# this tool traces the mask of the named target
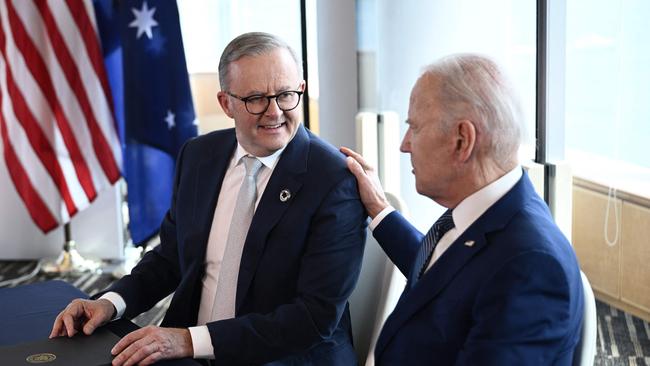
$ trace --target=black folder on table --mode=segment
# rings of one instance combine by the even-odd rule
[[[113,358],[110,351],[121,338],[105,328],[99,328],[90,336],[79,334],[71,338],[63,337],[26,342],[16,345],[0,347],[0,359],[3,366],[35,365],[50,366],[97,366],[110,365]]]
[[[125,318],[110,322],[95,331],[91,337],[76,339],[57,338],[52,340],[47,340],[57,314],[74,298],[87,298],[86,293],[65,282],[56,280],[19,286],[12,288],[0,288],[0,366],[19,365],[30,365],[47,366],[70,365],[79,366],[111,364],[110,350],[118,339],[137,329],[137,325]],[[57,360],[38,364],[28,363],[26,357],[40,352],[36,350],[39,346],[46,347],[53,346],[65,351],[57,353]],[[183,366],[196,366],[200,364],[191,358],[159,361],[156,365]],[[75,357],[71,361],[67,361],[69,356]],[[97,363],[93,357],[101,357]],[[30,352],[25,357],[24,351]],[[43,355],[44,359],[52,356]]]

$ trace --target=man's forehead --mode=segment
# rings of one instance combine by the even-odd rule
[[[410,98],[410,107],[425,108],[431,106],[435,104],[438,98],[438,84],[437,80],[433,80],[430,78],[420,78],[413,87]]]
[[[292,89],[298,87],[301,80],[300,76],[293,60],[289,54],[287,58],[280,55],[266,54],[257,56],[245,56],[234,62],[230,66],[229,75],[231,84],[233,88],[243,88],[247,91],[255,91],[266,92],[270,89]]]
[[[282,68],[285,68],[298,71],[298,67],[295,60],[289,51],[289,50],[282,48],[275,48],[264,52],[244,55],[233,61],[232,61],[230,69],[237,68],[244,68],[242,69],[250,68],[257,69],[260,64]]]
[[[266,53],[257,55],[249,55],[241,57],[230,64],[229,71],[232,75],[243,74],[293,74],[298,75],[298,68],[294,60],[288,51],[283,49],[277,49]]]
[[[442,81],[440,76],[430,72],[428,72],[421,75],[418,79],[413,89],[418,89],[419,93],[435,94],[438,92],[440,85]]]
[[[409,100],[409,109],[413,109],[414,112],[418,110],[422,110],[428,108],[434,103],[435,103],[434,96],[430,88],[424,88],[416,86],[411,92],[411,97]]]

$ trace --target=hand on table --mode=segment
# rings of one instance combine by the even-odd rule
[[[123,337],[112,349],[111,353],[116,356],[113,360],[112,366],[149,365],[164,359],[191,357],[193,356],[193,348],[190,333],[188,329],[173,328],[165,328],[154,326],[148,326],[132,332]]]
[[[56,318],[49,338],[63,336],[72,337],[80,331],[87,335],[92,334],[96,328],[110,321],[115,312],[115,308],[111,302],[105,299],[94,300],[74,299]]]

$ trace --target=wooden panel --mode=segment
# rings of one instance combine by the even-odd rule
[[[621,257],[621,294],[622,300],[639,307],[647,312],[650,311],[650,209],[631,203],[625,202],[623,205],[623,233]]]
[[[198,117],[202,117],[206,115],[219,114],[223,114],[220,106],[217,100],[217,94],[220,89],[218,75],[217,73],[195,73],[190,75],[190,82],[196,114]]]
[[[196,73],[190,75],[190,84],[192,92],[196,115],[199,121],[199,134],[204,134],[216,130],[234,127],[234,121],[226,116],[218,102],[217,98],[217,94],[220,89],[218,77],[218,73]]]
[[[595,290],[594,293],[595,297],[599,300],[606,303],[611,306],[618,309],[631,314],[642,319],[647,322],[650,322],[650,312],[642,309],[640,307],[632,305],[619,299],[614,298],[608,295]]]
[[[615,298],[620,298],[620,271],[621,236],[619,232],[617,243],[613,246],[609,246],[605,239],[605,221],[607,202],[607,196],[599,193],[595,193],[579,187],[574,187],[573,196],[573,217],[572,224],[573,230],[572,241],[582,269],[585,273],[594,289]],[[609,212],[608,228],[610,241],[616,236],[616,223],[614,206],[612,205]],[[615,201],[620,211],[622,204],[620,200]]]

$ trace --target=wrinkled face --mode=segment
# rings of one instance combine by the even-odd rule
[[[416,182],[416,188],[419,193],[428,197],[439,203],[444,201],[452,188],[452,179],[454,174],[452,161],[454,149],[454,143],[453,138],[442,130],[441,126],[444,116],[442,106],[437,100],[437,81],[434,77],[425,75],[417,81],[411,93],[407,122],[408,129],[404,137],[400,148],[402,152],[409,153]]]
[[[265,112],[259,115],[251,114],[246,110],[244,102],[226,93],[226,91],[243,98],[252,96],[277,95],[285,91],[295,90],[304,91],[305,84],[289,51],[282,49],[276,49],[266,54],[253,56],[245,56],[230,64],[228,72],[230,90],[219,92],[218,99],[225,113],[235,121],[236,134],[238,141],[248,152],[257,156],[268,156],[287,145],[296,133],[301,117],[301,107],[289,111],[283,111],[279,108],[275,98],[271,100]]]

